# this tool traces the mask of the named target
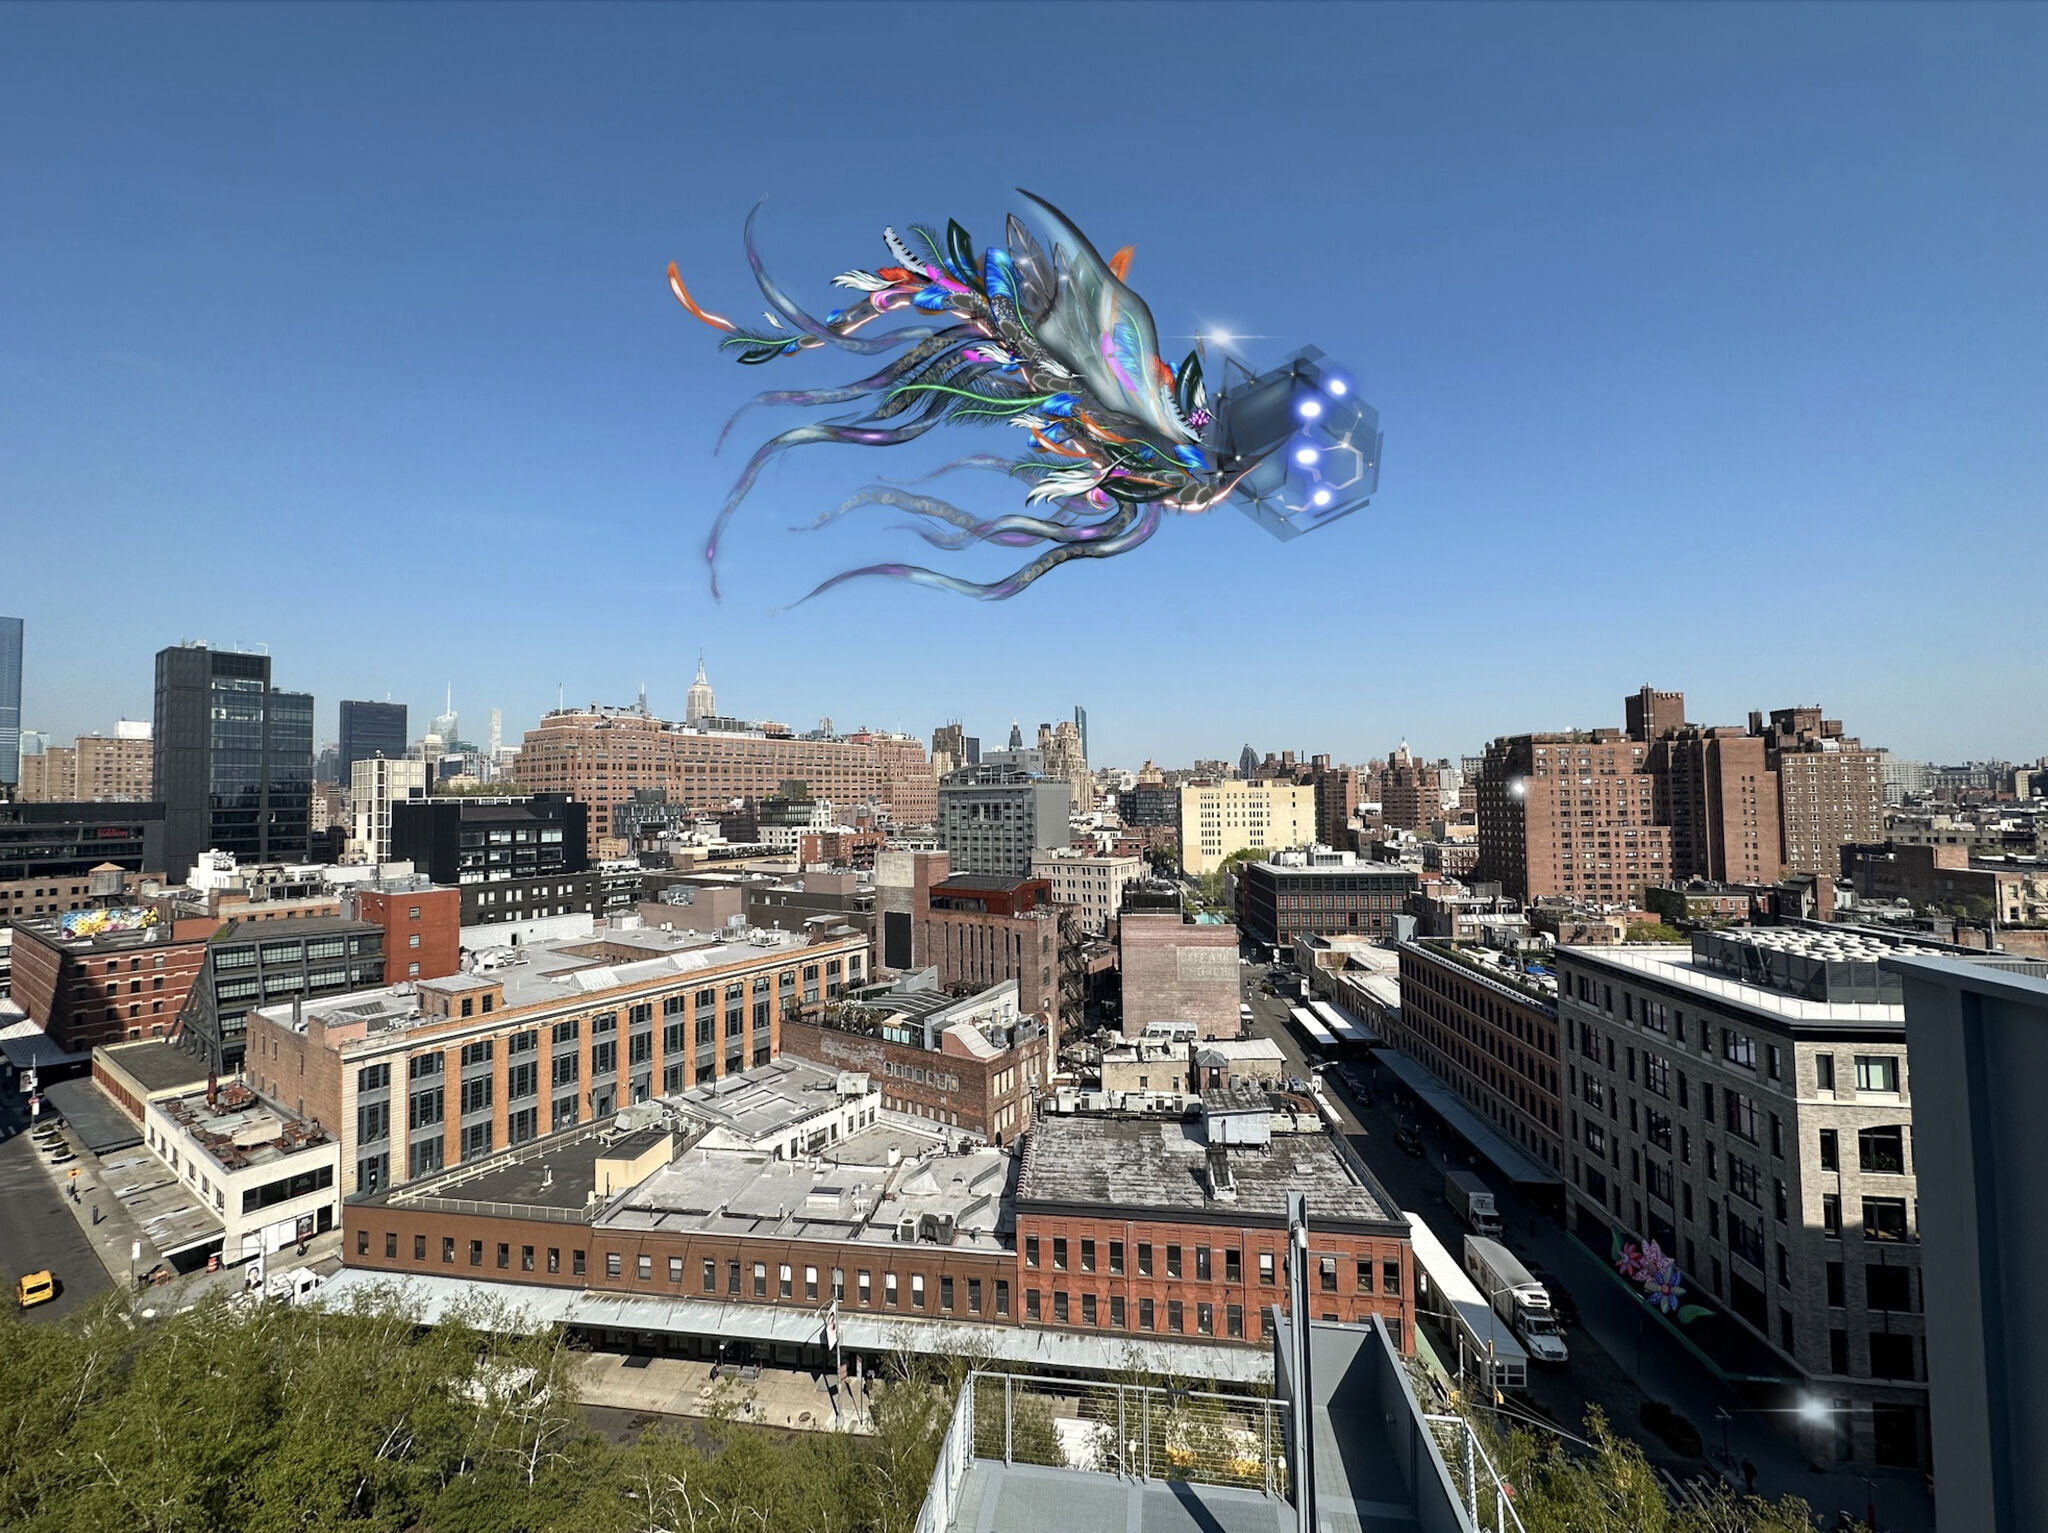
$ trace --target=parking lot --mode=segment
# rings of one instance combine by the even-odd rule
[[[49,1157],[32,1139],[25,1104],[18,1090],[0,1094],[0,1282],[5,1282],[6,1302],[12,1303],[17,1281],[25,1273],[48,1269],[56,1276],[58,1297],[27,1312],[27,1318],[37,1324],[58,1320],[87,1304],[111,1287],[106,1271],[49,1173],[39,1161]]]

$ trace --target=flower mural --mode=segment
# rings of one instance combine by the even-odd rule
[[[1685,1325],[1712,1312],[1703,1306],[1683,1304],[1684,1288],[1683,1276],[1674,1258],[1663,1251],[1658,1242],[1651,1240],[1640,1243],[1623,1241],[1616,1235],[1613,1256],[1617,1272],[1637,1285],[1645,1303]]]

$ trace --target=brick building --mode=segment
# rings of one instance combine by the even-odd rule
[[[1696,878],[1735,883],[1769,883],[1777,881],[1784,864],[1779,776],[1769,765],[1764,740],[1738,728],[1687,726],[1672,730],[1651,742],[1646,766],[1654,782],[1653,801],[1658,819],[1670,828],[1670,878],[1677,880]]]
[[[1047,1117],[1027,1141],[1016,1191],[1017,1281],[1024,1324],[1262,1343],[1266,1310],[1286,1307],[1286,1194],[1304,1192],[1311,1220],[1311,1292],[1320,1318],[1359,1322],[1380,1314],[1404,1350],[1413,1350],[1412,1252],[1406,1223],[1392,1199],[1327,1134],[1274,1132],[1269,1112],[1217,1110],[1238,1094],[1216,1093],[1199,1123],[1091,1116]]]
[[[1975,861],[1967,846],[1926,845],[1846,846],[1840,849],[1842,875],[1850,881],[1859,899],[1875,901],[1904,901],[1918,909],[1929,907],[1966,919],[2017,926],[2048,921],[2048,866],[2036,861]]]
[[[1312,763],[1311,788],[1314,796],[1317,840],[1332,847],[1346,845],[1360,797],[1359,773],[1353,768],[1332,766],[1327,756],[1317,756]]]
[[[268,1006],[249,1016],[247,1070],[257,1089],[305,1116],[340,1125],[345,1191],[392,1186],[616,1112],[620,1107],[732,1075],[776,1057],[783,1018],[815,1014],[867,974],[867,942],[858,937],[727,942],[702,933],[628,929],[593,940],[527,944],[502,965],[296,1007]]]
[[[460,965],[461,890],[436,884],[424,877],[388,879],[344,891],[343,910],[354,918],[380,926],[384,932],[383,946],[389,979],[396,981],[440,978],[457,973]]]
[[[587,830],[591,855],[613,823],[613,811],[640,789],[663,789],[668,802],[694,810],[721,810],[738,798],[760,799],[778,793],[785,782],[803,781],[815,798],[830,802],[849,815],[870,802],[887,811],[898,825],[927,825],[936,818],[936,782],[921,742],[907,737],[869,733],[824,737],[798,737],[775,725],[748,729],[735,721],[701,720],[693,725],[664,721],[638,709],[596,708],[550,712],[524,738],[519,757],[519,782],[531,791],[567,793],[591,808]]]
[[[1125,1037],[1136,1037],[1153,1021],[1196,1023],[1202,1039],[1234,1038],[1239,1031],[1238,928],[1222,921],[1189,921],[1178,911],[1141,910],[1127,906],[1119,922],[1118,947],[1122,986],[1121,1024]]]
[[[833,1068],[868,1072],[879,1088],[882,1107],[962,1130],[998,1145],[1008,1144],[1032,1125],[1036,1100],[1053,1070],[1052,1034],[1041,1019],[1018,1010],[1014,979],[965,998],[950,996],[928,975],[827,1007],[814,1022],[783,1022],[780,1043],[785,1053]]]
[[[940,986],[958,992],[979,992],[1011,979],[1017,982],[1019,1009],[1046,1018],[1056,1039],[1062,1027],[1079,1017],[1078,996],[1066,973],[1075,961],[1078,938],[1070,912],[1052,903],[1050,885],[1043,880],[962,873],[930,886],[925,909],[917,915],[917,965],[936,967]]]
[[[1624,699],[1625,732],[1630,740],[1651,743],[1686,728],[1684,693],[1675,691],[1658,691],[1646,684],[1638,692]]]
[[[1076,848],[1061,848],[1033,853],[1029,874],[1050,884],[1054,902],[1073,907],[1080,929],[1092,935],[1104,935],[1111,929],[1121,908],[1125,887],[1146,877],[1149,866],[1142,854],[1111,854],[1091,853]]]
[[[1487,749],[1477,792],[1479,878],[1500,883],[1508,894],[1526,902],[1559,897],[1592,903],[1625,904],[1647,883],[1664,883],[1670,875],[1670,830],[1656,820],[1653,779],[1647,771],[1648,743],[1627,740],[1619,730],[1569,732],[1496,738]]]
[[[1404,742],[1390,756],[1380,775],[1381,823],[1385,828],[1418,831],[1442,815],[1439,772],[1435,767],[1415,759]]]
[[[1751,713],[1750,733],[1763,739],[1768,767],[1777,773],[1785,868],[1792,872],[1834,874],[1839,867],[1840,849],[1846,845],[1873,845],[1884,841],[1883,751],[1863,748],[1857,739],[1844,736],[1841,721],[1822,718],[1822,709],[1816,705],[1771,711],[1767,723],[1761,713]]]
[[[1451,1089],[1486,1120],[1542,1164],[1562,1173],[1564,1120],[1559,1081],[1556,985],[1478,962],[1449,942],[1403,942],[1399,958],[1399,1009],[1381,1015],[1386,1040]]]
[[[204,966],[208,939],[219,924],[211,918],[161,918],[155,907],[113,907],[84,910],[16,922],[12,949],[12,998],[60,1049],[82,1052],[100,1044],[172,1036],[192,986]]]

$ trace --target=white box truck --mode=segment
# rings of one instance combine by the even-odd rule
[[[1502,1321],[1509,1326],[1534,1362],[1560,1366],[1568,1361],[1568,1349],[1558,1330],[1549,1294],[1502,1242],[1471,1234],[1465,1241],[1465,1266],[1468,1275]]]
[[[1502,1230],[1494,1195],[1477,1176],[1468,1171],[1452,1170],[1445,1175],[1445,1198],[1454,1213],[1474,1232],[1482,1236],[1495,1236]]]

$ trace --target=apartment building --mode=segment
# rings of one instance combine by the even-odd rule
[[[1689,1298],[1729,1317],[1748,1339],[1747,1372],[1774,1371],[1788,1393],[1825,1402],[1821,1421],[1799,1427],[1814,1462],[1913,1467],[1928,1463],[1926,1312],[1912,1143],[1913,1092],[1901,984],[1879,961],[1933,950],[1881,936],[1815,926],[1700,932],[1689,946],[1560,947],[1556,952],[1569,1200],[1575,1231],[1596,1251],[1619,1239],[1654,1239],[1680,1262]]]
[[[1315,791],[1311,786],[1276,780],[1249,781],[1230,780],[1184,785],[1180,795],[1180,847],[1183,870],[1197,876],[1216,870],[1232,855],[1249,850],[1267,851],[1308,845],[1314,840],[1317,818]]]
[[[1108,934],[1120,910],[1125,887],[1146,877],[1149,869],[1142,856],[1092,853],[1075,848],[1062,847],[1034,852],[1029,867],[1030,877],[1049,883],[1054,903],[1070,906],[1082,931],[1097,936]]]
[[[1818,705],[1773,710],[1766,721],[1761,714],[1751,713],[1750,733],[1763,739],[1768,767],[1777,773],[1785,868],[1789,871],[1833,875],[1838,869],[1842,846],[1879,844],[1884,840],[1884,751],[1863,748],[1857,739],[1844,735],[1841,721],[1825,719]]]
[[[1656,818],[1653,779],[1646,768],[1650,746],[1609,728],[1589,731],[1504,737],[1489,743],[1479,778],[1477,805],[1480,880],[1499,882],[1506,893],[1527,903],[1554,897],[1620,906],[1637,897],[1643,885],[1668,881],[1671,831]]]
[[[1238,868],[1237,903],[1240,926],[1261,942],[1290,947],[1298,936],[1352,934],[1386,938],[1394,933],[1397,918],[1408,913],[1419,883],[1414,869],[1362,859],[1353,851],[1335,851],[1321,846],[1243,864]]]
[[[1070,845],[1071,790],[1067,783],[1003,765],[985,765],[952,772],[937,788],[937,836],[954,872],[1021,878],[1033,876],[1033,860],[1042,852]]]
[[[1784,865],[1779,777],[1768,763],[1765,741],[1738,728],[1683,726],[1652,741],[1646,763],[1654,784],[1653,801],[1658,818],[1670,828],[1670,877],[1675,880],[1698,878],[1723,883],[1767,884],[1776,882]]]

